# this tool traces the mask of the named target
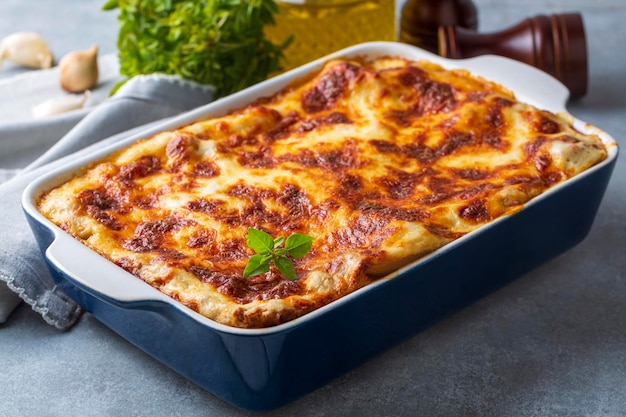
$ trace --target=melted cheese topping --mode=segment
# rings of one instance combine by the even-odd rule
[[[127,271],[207,317],[227,325],[250,328],[271,326],[293,319],[349,293],[394,270],[503,215],[514,213],[533,197],[604,159],[607,153],[598,137],[578,133],[566,120],[517,101],[508,90],[462,71],[450,71],[428,62],[413,62],[396,58],[380,58],[372,62],[330,61],[320,73],[223,117],[206,120],[147,138],[98,162],[40,199],[39,210],[64,230]],[[263,229],[275,238],[297,232],[313,236],[313,248],[304,258],[294,260],[298,280],[286,280],[273,267],[268,273],[244,279],[241,274],[252,251],[244,242],[248,226]]]

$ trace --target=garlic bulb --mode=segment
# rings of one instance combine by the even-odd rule
[[[44,69],[52,67],[53,56],[46,42],[41,36],[36,33],[30,32],[16,32],[4,38],[0,43],[0,69],[3,59],[26,67]]]
[[[72,52],[64,56],[59,62],[59,79],[61,87],[68,92],[77,93],[87,90],[95,86],[98,80],[98,65],[97,61],[98,45],[93,45],[90,49],[83,51],[78,51]]]
[[[88,89],[83,95],[67,95],[57,98],[47,100],[33,107],[32,114],[34,118],[41,118],[48,117],[74,110],[82,108],[90,95],[90,91]]]

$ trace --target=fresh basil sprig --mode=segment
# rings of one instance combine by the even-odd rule
[[[118,19],[120,26],[117,43],[121,75],[131,77],[141,74],[161,73],[175,75],[204,84],[215,85],[217,96],[221,97],[266,79],[271,74],[280,70],[280,60],[291,38],[287,38],[281,46],[273,43],[264,37],[264,25],[274,24],[274,15],[280,11],[274,0],[109,0],[102,6],[103,10],[119,9]]]
[[[294,280],[297,278],[293,263],[287,254],[294,258],[301,258],[305,256],[311,248],[313,239],[311,236],[296,233],[291,235],[286,239],[282,236],[275,239],[265,232],[254,228],[249,228],[246,237],[247,246],[254,250],[255,254],[250,257],[243,273],[244,278],[264,273],[269,271],[271,261],[276,267],[287,279]]]

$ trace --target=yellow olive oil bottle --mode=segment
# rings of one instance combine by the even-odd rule
[[[280,43],[293,34],[293,42],[285,51],[284,70],[290,69],[346,47],[359,43],[371,41],[395,41],[397,37],[395,0],[276,0],[281,12],[275,16],[276,25],[266,25],[265,36],[274,43]]]

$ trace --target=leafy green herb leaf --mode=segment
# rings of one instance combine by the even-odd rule
[[[311,236],[306,235],[302,234],[293,234],[288,237],[285,243],[285,248],[292,257],[297,258],[302,258],[308,253],[311,248],[313,240]]]
[[[301,258],[305,256],[311,248],[313,239],[311,236],[300,234],[292,234],[286,240],[282,236],[275,239],[265,232],[254,228],[248,228],[246,239],[247,245],[257,253],[250,257],[244,270],[243,274],[244,278],[268,272],[270,268],[270,262],[273,262],[276,268],[287,278],[293,280],[297,279],[297,275],[292,261],[287,255],[296,258]],[[284,247],[280,247],[284,242]]]
[[[102,10],[108,11],[116,8],[119,7],[119,1],[117,0],[109,0],[102,6]]]
[[[275,241],[270,235],[263,231],[256,229],[252,228],[248,228],[246,244],[258,254],[265,254],[271,252],[275,245]]]
[[[259,254],[250,257],[246,266],[243,273],[244,278],[268,272],[270,267],[269,262],[271,256]]]
[[[290,259],[283,255],[284,256],[278,256],[274,259],[274,263],[277,269],[287,278],[293,280],[297,278],[293,263]]]
[[[276,238],[274,241],[274,247],[278,247],[283,244],[283,243],[285,240],[285,238],[281,236],[281,237]]]

